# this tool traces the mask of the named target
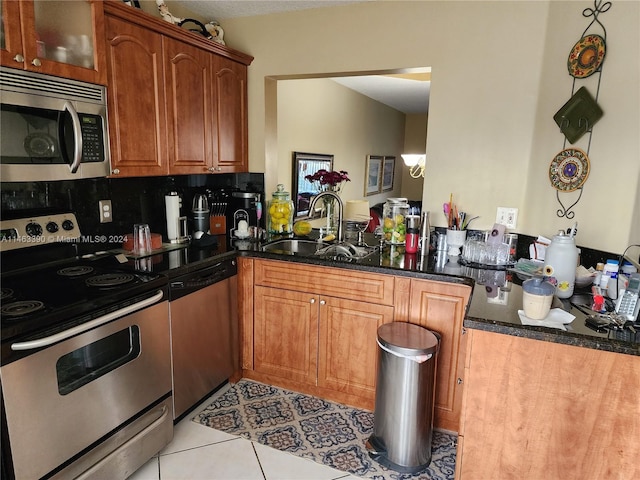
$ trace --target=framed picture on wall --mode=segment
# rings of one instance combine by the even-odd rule
[[[383,159],[381,192],[389,191],[393,189],[394,180],[395,164],[395,156],[385,156]]]
[[[367,196],[376,194],[381,192],[382,169],[384,157],[383,156],[367,155],[364,191],[364,195]]]
[[[293,152],[293,179],[292,183],[293,187],[292,198],[295,208],[295,217],[306,216],[309,214],[309,207],[312,197],[318,194],[316,187],[304,177],[311,175],[322,169],[329,171],[333,171],[333,164],[334,156],[329,154],[321,154],[297,152]]]

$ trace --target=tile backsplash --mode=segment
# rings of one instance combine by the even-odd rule
[[[131,232],[135,223],[149,223],[153,232],[161,233],[166,239],[166,226],[164,196],[172,191],[178,192],[182,198],[181,214],[190,218],[191,201],[196,193],[206,193],[211,200],[221,200],[234,191],[243,191],[259,193],[264,202],[264,173],[239,173],[235,174],[203,175],[181,175],[161,177],[103,178],[68,181],[34,182],[4,182],[0,185],[1,193],[1,210],[2,218],[18,218],[28,216],[45,215],[51,213],[75,212],[82,235],[118,235]],[[113,220],[111,223],[100,223],[98,201],[111,199]]]

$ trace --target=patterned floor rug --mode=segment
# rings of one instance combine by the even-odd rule
[[[388,469],[372,459],[363,444],[373,431],[374,414],[321,399],[247,380],[241,380],[222,393],[192,420],[195,422],[269,446],[358,476],[378,480],[453,480],[454,474],[457,436],[435,430],[433,434],[431,464],[418,474],[403,474]]]

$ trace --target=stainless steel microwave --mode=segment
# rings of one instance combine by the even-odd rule
[[[110,168],[107,126],[106,90],[103,86],[18,70],[0,67],[0,180],[4,182],[23,182],[103,177],[109,174]]]

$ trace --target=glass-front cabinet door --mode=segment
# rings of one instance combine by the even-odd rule
[[[100,84],[106,84],[106,72],[104,50],[104,18],[102,2],[91,0],[0,0],[2,4],[2,65]]]

